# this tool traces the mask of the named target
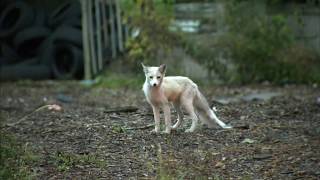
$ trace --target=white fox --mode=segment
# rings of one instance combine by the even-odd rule
[[[205,98],[198,89],[198,87],[193,81],[186,77],[178,76],[171,76],[165,77],[166,65],[164,64],[159,67],[148,67],[142,64],[146,79],[143,85],[143,90],[145,95],[148,102],[152,107],[154,115],[155,125],[154,133],[160,132],[160,108],[163,108],[164,115],[165,121],[165,133],[171,133],[171,130],[178,128],[183,120],[183,113],[180,108],[184,108],[191,117],[192,119],[192,124],[190,128],[185,131],[188,132],[193,132],[196,128],[198,121],[198,116],[203,123],[208,125],[209,128],[214,126],[214,121],[219,124],[223,128],[229,129],[233,127],[226,124],[217,118],[217,117],[213,111],[209,106]],[[171,122],[170,103],[172,103],[176,110],[178,115],[178,119],[176,123],[171,127]]]

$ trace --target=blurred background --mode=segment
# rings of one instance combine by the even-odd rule
[[[319,179],[320,173],[320,0],[0,0],[0,179]],[[211,129],[204,126],[199,126],[199,131],[188,135],[183,131],[191,126],[190,116],[185,116],[186,121],[173,135],[152,135],[150,131],[154,128],[152,109],[141,90],[145,78],[140,62],[148,66],[158,66],[163,63],[167,64],[167,75],[188,76],[198,84],[208,103],[225,123],[233,125],[234,129],[226,131],[217,126]],[[172,123],[178,114],[172,112]]]
[[[314,84],[320,82],[320,0],[226,0],[129,0],[63,1],[37,0],[15,1],[3,0],[0,5],[0,36],[1,42],[0,63],[1,80],[36,79],[76,79],[105,84],[109,86],[120,84],[131,86],[139,85],[144,80],[140,65],[141,62],[150,65],[157,66],[163,63],[168,64],[168,75],[183,75],[205,84],[238,84],[261,83],[283,84],[298,83]]]

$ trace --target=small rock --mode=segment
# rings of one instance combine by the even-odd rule
[[[286,169],[286,170],[281,171],[280,173],[283,174],[290,174],[294,173],[294,171]]]
[[[273,156],[270,154],[257,154],[253,156],[253,159],[258,160],[262,160],[271,158]]]
[[[217,162],[215,166],[217,168],[221,168],[225,167],[225,164],[221,162]]]
[[[246,118],[246,116],[240,116],[240,120],[245,120]]]
[[[266,153],[267,154],[272,152],[272,148],[270,147],[262,147],[261,149],[261,153]]]
[[[76,165],[74,166],[80,169],[84,169],[84,166],[80,165]]]
[[[316,104],[320,106],[320,97],[317,97],[316,102]]]

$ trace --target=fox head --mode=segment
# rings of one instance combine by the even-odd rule
[[[159,87],[161,85],[163,78],[165,75],[166,70],[166,66],[167,65],[163,64],[158,67],[148,67],[143,64],[142,63],[143,70],[145,74],[146,78],[146,82],[147,82],[149,86],[154,87]]]

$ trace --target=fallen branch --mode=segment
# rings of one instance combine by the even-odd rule
[[[139,130],[148,129],[155,126],[153,125],[155,124],[149,124],[149,125],[137,127],[125,128],[125,130]]]
[[[247,124],[243,124],[241,125],[237,125],[232,128],[237,129],[245,129],[243,130],[247,129],[250,129],[250,126]]]
[[[45,105],[41,106],[29,113],[25,115],[19,119],[18,120],[17,122],[11,123],[6,124],[5,126],[11,127],[16,125],[19,124],[24,121],[30,116],[34,113],[44,109],[47,108],[50,110],[55,110],[60,111],[61,109],[61,107],[57,105]]]
[[[137,107],[133,106],[125,106],[123,107],[118,107],[110,108],[103,111],[107,113],[122,112],[135,112],[139,109]]]

